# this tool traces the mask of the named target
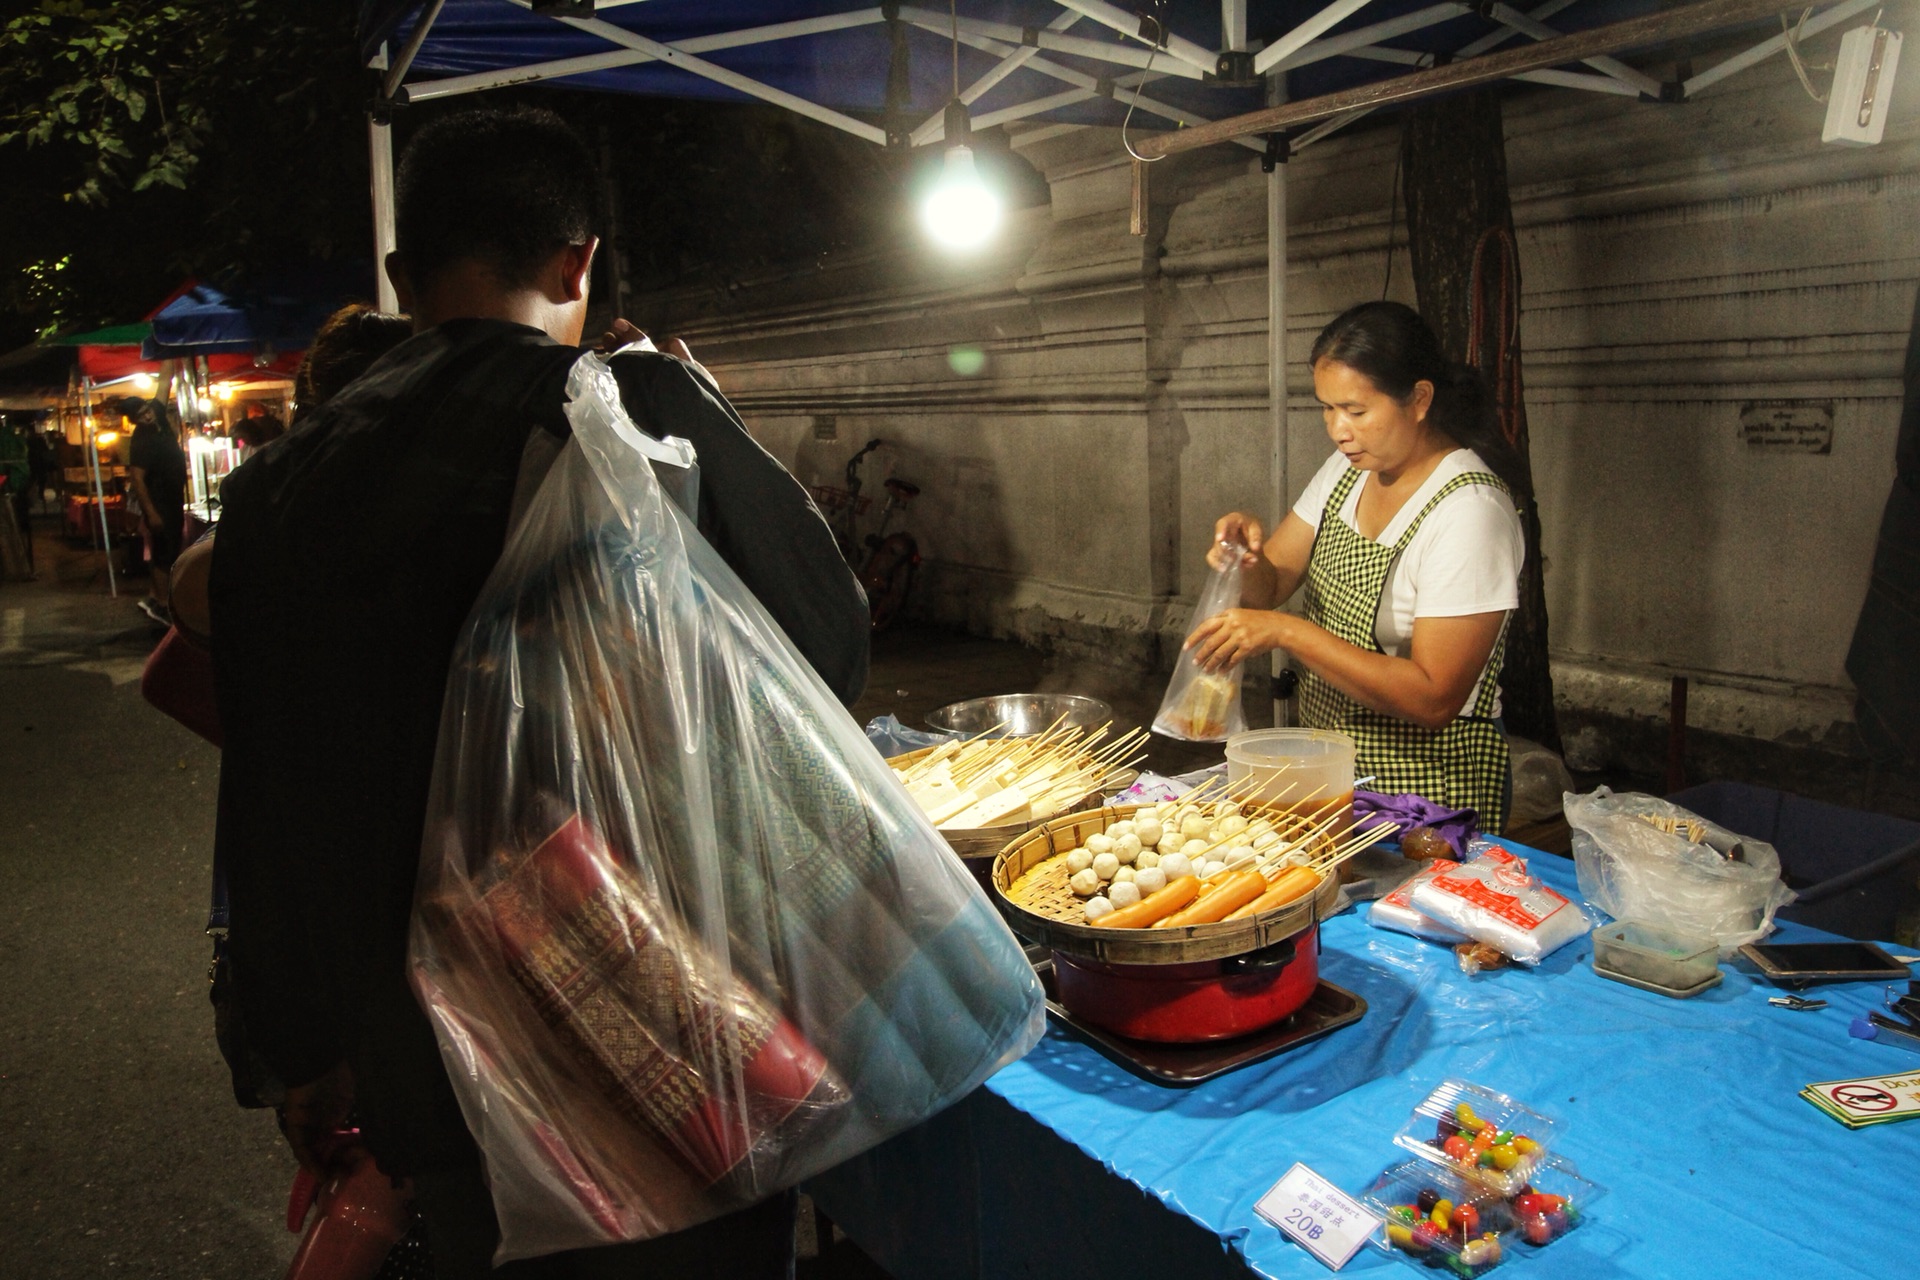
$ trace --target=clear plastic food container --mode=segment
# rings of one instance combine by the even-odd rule
[[[1607,1193],[1604,1188],[1581,1175],[1572,1162],[1559,1155],[1545,1154],[1531,1174],[1527,1186],[1516,1195],[1498,1202],[1491,1224],[1508,1256],[1527,1256],[1547,1246],[1581,1224],[1593,1204]]]
[[[1594,965],[1662,988],[1687,991],[1711,980],[1718,971],[1717,943],[1712,939],[1691,938],[1651,924],[1634,921],[1620,921],[1593,931]]]
[[[1463,1277],[1475,1277],[1505,1261],[1508,1254],[1501,1233],[1516,1219],[1505,1203],[1493,1189],[1465,1180],[1444,1166],[1410,1158],[1386,1169],[1359,1198],[1383,1219],[1383,1227],[1370,1238],[1373,1245],[1414,1266],[1440,1266]]]
[[[1543,1158],[1558,1124],[1507,1095],[1470,1082],[1448,1078],[1424,1098],[1395,1136],[1396,1144],[1502,1196],[1511,1196],[1527,1185],[1530,1174]]]

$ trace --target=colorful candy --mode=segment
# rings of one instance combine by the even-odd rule
[[[1439,1148],[1457,1165],[1466,1169],[1483,1169],[1509,1173],[1531,1164],[1529,1160],[1541,1152],[1540,1144],[1525,1135],[1498,1128],[1493,1122],[1481,1120],[1470,1105],[1464,1101],[1456,1104],[1451,1118],[1443,1117],[1437,1120],[1433,1145]]]

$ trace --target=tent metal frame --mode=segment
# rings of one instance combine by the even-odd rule
[[[1223,49],[1214,51],[1169,30],[1150,40],[1138,15],[1101,0],[1056,0],[1061,12],[1044,27],[1026,27],[892,4],[661,43],[596,17],[547,12],[548,18],[606,41],[605,51],[484,72],[406,82],[446,0],[429,0],[403,48],[389,60],[384,47],[373,65],[383,72],[383,106],[369,122],[377,254],[382,263],[393,248],[393,157],[386,105],[430,100],[652,62],[664,63],[879,145],[923,147],[944,142],[944,114],[938,111],[902,135],[727,69],[701,54],[897,21],[991,54],[999,61],[958,94],[969,107],[1019,69],[1031,70],[1070,87],[976,116],[975,128],[1029,118],[1105,96],[1177,128],[1143,138],[1135,150],[1149,161],[1216,143],[1235,143],[1262,152],[1267,191],[1268,379],[1274,511],[1285,511],[1288,493],[1285,352],[1286,316],[1286,159],[1385,105],[1506,79],[1658,102],[1678,103],[1785,50],[1788,37],[1775,35],[1681,82],[1662,82],[1613,56],[1621,51],[1741,24],[1779,12],[1779,0],[1704,0],[1569,35],[1546,22],[1578,0],[1548,0],[1524,12],[1507,4],[1448,0],[1335,35],[1326,34],[1374,0],[1334,0],[1263,49],[1251,50],[1247,37],[1248,0],[1219,0]],[[1198,80],[1264,78],[1269,89],[1267,109],[1215,122],[1140,92],[1147,82],[1161,76]],[[1284,72],[1337,56],[1414,67],[1409,73],[1301,103],[1284,103]],[[1434,55],[1384,43],[1474,13],[1501,24],[1439,65]],[[1836,0],[1800,25],[1795,38],[1810,36],[1883,4],[1886,0]],[[1093,76],[1042,56],[1050,51],[1127,69],[1116,77]],[[1112,30],[1132,43],[1100,41],[1068,33],[1084,19]],[[1136,159],[1136,213],[1144,206],[1145,165]],[[378,283],[382,309],[397,309],[384,270]],[[640,0],[598,0],[598,10],[611,10]],[[1533,43],[1496,54],[1491,51],[1518,37]],[[532,11],[535,0],[503,0]]]

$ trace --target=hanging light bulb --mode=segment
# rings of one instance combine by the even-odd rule
[[[946,106],[944,134],[948,144],[941,175],[922,207],[923,220],[934,241],[952,250],[971,250],[983,245],[998,227],[1001,215],[1001,200],[980,180],[971,146],[970,126],[965,105],[957,96]]]

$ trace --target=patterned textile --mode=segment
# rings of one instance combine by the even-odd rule
[[[1503,800],[1509,766],[1509,749],[1493,717],[1506,634],[1505,623],[1484,670],[1473,708],[1440,730],[1432,730],[1364,707],[1310,671],[1301,676],[1300,713],[1306,726],[1344,731],[1356,740],[1356,771],[1375,777],[1374,789],[1382,793],[1409,792],[1450,807],[1474,809],[1484,830],[1499,833],[1506,818]],[[1391,547],[1364,537],[1338,515],[1360,474],[1351,469],[1337,483],[1324,509],[1309,563],[1305,595],[1307,619],[1353,645],[1380,653],[1375,624],[1391,570],[1425,519],[1450,495],[1471,485],[1488,485],[1506,493],[1504,483],[1487,472],[1467,472],[1442,485]]]

